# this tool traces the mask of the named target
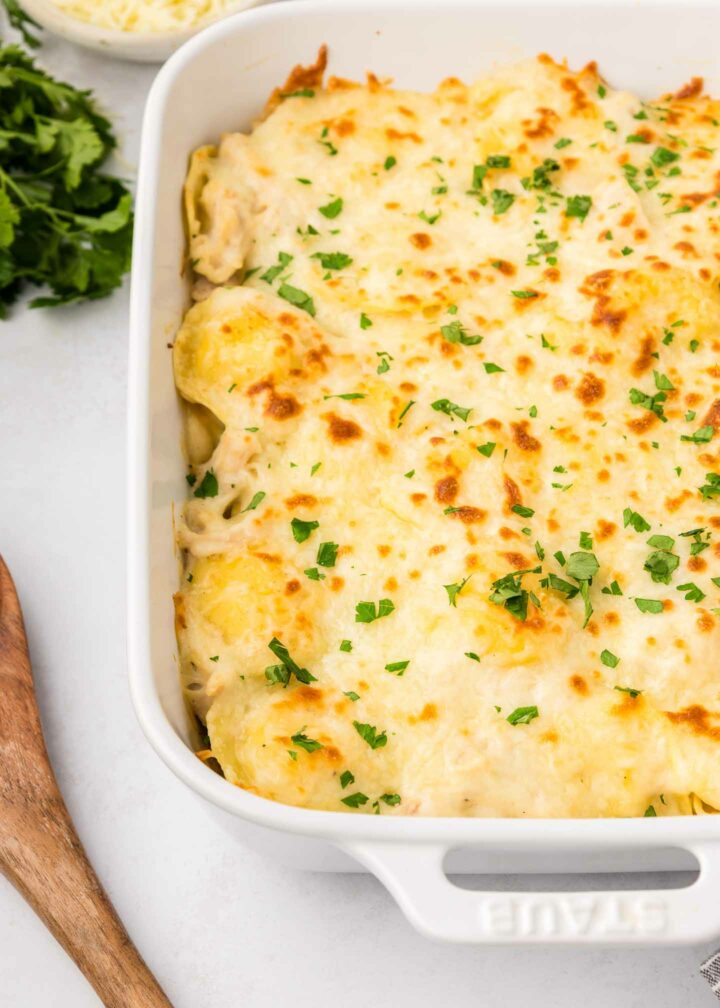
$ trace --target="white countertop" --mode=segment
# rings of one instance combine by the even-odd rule
[[[0,322],[0,548],[14,574],[23,603],[48,746],[66,799],[93,863],[130,932],[177,1008],[266,1008],[287,1002],[295,1008],[365,1008],[369,1000],[382,1007],[441,1005],[516,1008],[672,1008],[713,1004],[713,997],[696,970],[710,946],[640,951],[476,948],[434,945],[414,932],[380,884],[368,875],[327,875],[293,872],[241,847],[160,762],[142,736],[130,704],[125,671],[124,582],[124,449],[127,325],[127,289],[109,300],[70,309],[14,312],[9,322]],[[99,1000],[14,890],[0,877],[0,1005],[10,1008],[97,1008]],[[107,61],[48,38],[38,58],[56,74],[96,90],[121,135],[124,156],[135,165],[142,105],[155,69]]]

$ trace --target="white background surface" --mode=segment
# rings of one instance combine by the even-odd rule
[[[51,755],[69,806],[93,863],[130,931],[177,1008],[262,1008],[287,1003],[297,1008],[363,1008],[371,999],[378,1008],[431,1005],[494,1008],[675,1008],[716,1003],[696,968],[711,947],[635,951],[477,948],[433,945],[413,932],[381,885],[366,875],[319,875],[293,872],[241,847],[155,756],[141,734],[130,705],[125,674],[124,617],[124,452],[127,290],[106,302],[51,312],[16,310],[10,322],[0,323],[0,548],[13,572],[23,601],[42,715]],[[97,1008],[100,1002],[12,888],[0,878],[0,1007],[5,1008]],[[126,173],[134,172],[142,105],[155,69],[102,60],[49,38],[39,57],[56,74],[97,90],[120,134]]]

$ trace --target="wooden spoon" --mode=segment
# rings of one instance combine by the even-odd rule
[[[0,720],[0,869],[22,894],[91,983],[106,1008],[173,1008],[137,951],[111,905],[87,859],[57,785],[44,742],[35,695],[21,610],[11,575],[0,556],[0,696],[3,705]]]

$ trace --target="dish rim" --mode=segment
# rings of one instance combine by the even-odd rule
[[[622,848],[677,847],[720,838],[720,816],[673,816],[653,818],[651,828],[643,817],[623,818],[553,819],[374,816],[290,806],[237,788],[205,767],[175,732],[163,710],[153,679],[149,634],[149,479],[149,391],[150,305],[153,297],[152,250],[157,225],[152,198],[158,183],[160,125],[171,87],[204,48],[261,20],[281,21],[309,10],[339,18],[343,15],[405,9],[401,0],[346,0],[341,5],[328,0],[295,0],[243,11],[214,23],[188,41],[161,69],[149,93],[143,123],[132,274],[128,402],[127,547],[128,596],[127,600],[129,680],[133,704],[146,737],[166,765],[192,790],[231,814],[272,829],[339,842],[366,840],[419,844],[442,843],[454,847],[476,844],[514,848],[598,847]],[[495,7],[497,3],[450,0],[443,5],[443,14]],[[502,10],[536,8],[539,4],[514,0]],[[622,7],[623,0],[596,0],[594,7]],[[436,9],[438,0],[413,0],[418,7]],[[558,0],[547,7],[570,10],[571,0]],[[713,7],[711,0],[694,0],[696,9]],[[674,0],[655,0],[659,5],[670,6]]]

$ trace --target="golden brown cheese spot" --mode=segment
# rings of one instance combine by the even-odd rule
[[[599,519],[597,523],[597,536],[598,540],[603,541],[609,539],[614,534],[617,529],[617,525],[613,522],[602,519]]]
[[[421,144],[423,142],[421,137],[415,132],[405,132],[399,131],[391,127],[385,130],[386,137],[390,140],[409,140],[417,144]]]
[[[516,359],[515,363],[518,374],[525,374],[533,366],[533,359],[526,355],[519,355]]]
[[[478,508],[470,506],[460,506],[449,515],[450,518],[456,519],[465,524],[470,524],[479,523],[485,520],[487,516],[487,512]]]
[[[687,565],[688,569],[694,572],[701,572],[707,570],[707,562],[704,557],[698,555],[689,557]]]
[[[702,94],[704,83],[703,78],[694,76],[673,95],[674,99],[682,100],[697,97]]]
[[[531,561],[524,555],[518,552],[504,552],[500,554],[512,566],[519,570],[527,568],[531,565]]]
[[[529,421],[523,420],[524,421],[515,422],[511,424],[513,432],[513,439],[522,452],[535,452],[541,449],[541,443],[533,436],[529,432]]]
[[[506,509],[510,511],[513,506],[522,503],[520,491],[515,481],[507,474],[503,478],[503,482],[506,498]]]
[[[433,546],[428,550],[428,555],[438,555],[445,551],[447,547],[443,544],[437,544]]]
[[[570,677],[569,681],[571,688],[579,694],[584,696],[588,694],[588,686],[586,681],[580,674],[575,674]]]
[[[419,492],[415,492],[410,495],[410,498],[415,505],[419,505],[423,503],[427,498],[427,494]]]
[[[338,444],[343,444],[361,437],[363,432],[361,427],[353,421],[339,416],[332,412],[324,415],[323,419],[325,419],[328,425],[328,433],[331,440]]]
[[[720,399],[716,399],[711,406],[703,420],[703,425],[713,427],[716,433],[717,433],[720,428]]]
[[[586,372],[576,387],[575,396],[587,406],[602,399],[605,393],[605,385],[604,381],[591,372]]]
[[[414,233],[409,236],[409,241],[417,248],[421,250],[428,248],[432,243],[432,239],[430,235],[422,232]]]
[[[435,485],[434,496],[439,503],[452,504],[457,497],[459,490],[459,485],[457,479],[453,476],[447,476],[437,481]]]
[[[538,114],[535,119],[528,119],[522,120],[523,132],[528,139],[535,139],[552,136],[554,132],[554,126],[560,119],[559,115],[551,108],[541,107],[536,110]]]
[[[323,44],[319,49],[315,63],[308,66],[296,65],[290,73],[284,85],[273,90],[266,104],[262,118],[267,118],[272,111],[284,100],[283,96],[298,90],[321,88],[327,63],[327,46]]]
[[[389,545],[381,544],[377,546],[377,552],[381,557],[385,557],[389,555],[391,551],[391,547]]]
[[[344,118],[337,121],[332,124],[332,129],[338,136],[343,137],[353,134],[356,129],[355,123],[349,119]]]
[[[642,341],[640,351],[632,366],[632,372],[636,377],[641,375],[653,366],[655,359],[653,356],[654,350],[654,339],[650,336],[646,336]]]
[[[712,714],[701,705],[695,704],[676,712],[666,711],[666,716],[671,723],[687,728],[695,734],[702,735],[716,741],[720,741],[720,726],[711,724],[711,718],[717,718],[718,714]]]
[[[398,588],[398,584],[397,580],[394,576],[390,576],[385,582],[383,586],[384,590],[389,591],[394,591]]]
[[[414,724],[418,722],[433,720],[437,718],[438,713],[436,705],[433,703],[426,703],[418,715],[409,715],[408,720],[410,724]]]
[[[514,265],[508,261],[501,259],[492,260],[492,266],[505,276],[514,276],[516,272],[516,269]]]
[[[554,377],[552,382],[553,388],[557,391],[562,391],[566,390],[569,386],[570,382],[567,376],[563,374],[559,374]]]
[[[297,593],[301,588],[301,583],[296,579],[292,579],[286,583],[285,590],[285,595],[291,595]]]
[[[343,588],[345,583],[343,578],[339,576],[335,575],[330,580],[330,587],[332,591],[338,592]]]
[[[317,498],[310,494],[298,493],[286,499],[285,502],[286,507],[291,510],[303,506],[314,506],[318,503]]]

